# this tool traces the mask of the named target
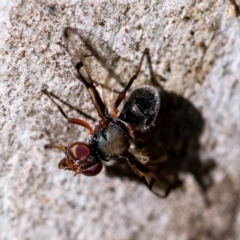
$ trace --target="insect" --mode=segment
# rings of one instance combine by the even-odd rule
[[[73,171],[74,175],[81,174],[88,176],[94,176],[100,173],[103,166],[102,162],[113,160],[124,159],[135,173],[145,182],[149,189],[159,196],[164,197],[167,193],[162,191],[163,185],[156,174],[148,166],[149,159],[145,156],[137,156],[131,148],[132,142],[136,140],[148,141],[150,128],[153,124],[159,111],[160,103],[160,97],[158,92],[153,86],[145,86],[134,90],[128,98],[121,111],[118,109],[130,87],[137,78],[143,61],[145,56],[149,50],[145,48],[136,71],[130,79],[127,84],[119,94],[113,104],[111,112],[105,105],[97,89],[97,83],[93,80],[88,72],[85,77],[81,71],[84,67],[83,63],[72,60],[77,72],[77,77],[86,87],[91,97],[93,103],[97,111],[99,119],[93,128],[86,121],[68,117],[60,106],[55,101],[47,90],[43,89],[42,91],[57,107],[63,116],[68,122],[82,126],[89,130],[89,139],[87,143],[81,142],[75,142],[71,144],[66,148],[63,146],[55,145],[53,146],[60,149],[65,153],[66,157],[60,161],[58,167],[61,169]],[[77,34],[78,29],[66,28],[65,33],[65,38],[69,32],[74,32]],[[70,56],[72,51],[69,50]]]

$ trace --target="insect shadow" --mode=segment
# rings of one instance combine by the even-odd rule
[[[158,178],[166,185],[167,192],[165,197],[173,190],[184,186],[184,183],[180,176],[183,174],[191,174],[197,183],[203,195],[206,205],[210,205],[211,204],[207,196],[207,191],[214,183],[210,173],[215,169],[216,164],[214,159],[206,159],[202,160],[199,155],[200,146],[200,137],[204,129],[204,120],[200,111],[187,99],[171,91],[165,91],[159,82],[157,81],[153,71],[150,53],[147,57],[151,78],[152,84],[158,89],[161,101],[159,113],[155,121],[155,125],[152,129],[152,135],[151,139],[147,144],[142,142],[135,142],[136,149],[141,149],[143,155],[147,155],[151,159],[158,159],[152,170],[158,174]],[[142,183],[130,170],[123,161],[121,164],[115,162],[112,164],[106,166],[106,172],[109,177],[126,177],[129,179]]]
[[[213,159],[209,159],[202,161],[199,156],[200,144],[199,138],[204,128],[204,120],[199,110],[188,100],[183,97],[172,92],[162,90],[160,91],[161,99],[161,104],[158,116],[155,121],[155,125],[152,130],[153,133],[151,141],[145,146],[141,143],[136,143],[136,148],[144,148],[143,152],[151,158],[156,159],[157,157],[161,161],[158,166],[158,177],[167,183],[169,187],[169,192],[179,187],[183,186],[183,182],[180,177],[180,174],[184,173],[188,173],[192,174],[204,195],[205,198],[207,190],[213,185],[213,181],[211,177],[211,171],[215,168],[216,164]],[[106,172],[109,177],[114,177],[119,176],[140,182],[138,178],[130,170],[125,164],[115,163],[106,167]]]

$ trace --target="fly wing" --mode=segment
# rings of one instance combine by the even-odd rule
[[[91,51],[89,50],[81,39],[82,34],[83,35],[79,29],[67,27],[64,31],[65,45],[66,43],[67,50],[71,58],[73,64],[76,65],[80,62],[83,62],[85,57],[91,56]]]
[[[144,173],[144,174],[142,178],[145,183],[150,190],[156,195],[163,198],[168,196],[168,195],[171,190],[171,189],[175,188],[180,185],[180,180],[178,180],[176,175],[172,172],[166,170],[163,163],[163,165],[156,164],[152,165],[151,166],[151,162],[146,168],[147,169]]]
[[[81,64],[81,68],[79,68],[79,70],[83,76],[87,81],[91,81],[89,79],[89,74],[94,80],[95,76],[94,73],[98,71],[99,67],[98,65],[97,67],[97,62],[93,60],[96,60],[91,56],[94,56],[93,52],[89,49],[88,44],[90,41],[89,35],[88,37],[87,34],[76,28],[67,27],[64,31],[64,38],[67,50],[70,56],[72,62],[75,67],[79,65],[80,62]]]
[[[144,172],[143,179],[146,184],[151,191],[158,196],[162,197],[166,197],[172,189],[181,186],[181,181],[172,165],[172,163],[168,157],[167,153],[164,148],[160,145],[152,141],[147,145],[151,145],[142,149],[135,150],[136,152],[135,156],[139,163],[140,163],[138,156],[141,152],[141,156],[147,156],[148,160],[145,166]]]
[[[130,95],[121,112],[119,116],[119,118],[125,122],[130,124],[138,131],[143,131],[150,127],[154,122],[158,114],[160,105],[160,97],[158,92],[154,87],[148,86],[144,86],[146,87],[139,88],[133,91],[131,95]]]
[[[107,83],[113,78],[123,86],[120,78],[114,69],[119,56],[113,53],[112,52],[109,46],[104,46],[107,44],[101,41],[102,40],[97,39],[95,35],[91,35],[79,29],[75,28],[67,27],[64,31],[64,38],[67,50],[71,58],[71,60],[74,66],[77,67],[81,74],[87,82],[93,82],[97,89],[103,99],[109,99],[104,97],[105,93],[102,91],[106,88],[109,93],[114,92],[118,93],[117,89],[107,86],[111,84]],[[101,52],[104,52],[104,56],[103,56]],[[108,82],[104,81],[106,78]],[[110,61],[111,65],[108,63]],[[88,78],[91,76],[91,79]]]
[[[67,27],[64,31],[64,37],[68,53],[71,57],[72,63],[76,66],[80,61],[84,67],[87,67],[87,70],[91,77],[97,81],[98,83],[100,75],[104,79],[109,76],[115,79],[122,86],[124,86],[119,76],[114,69],[116,64],[119,60],[119,56],[112,51],[110,46],[107,43],[96,37],[96,35],[90,33],[86,33],[86,32],[76,28]]]
[[[150,172],[145,172],[143,177],[142,178],[145,183],[150,190],[156,195],[162,198],[166,197],[169,193],[171,189],[171,185],[170,184],[166,179],[162,178],[160,178],[160,176],[153,172],[149,171]]]
[[[163,198],[167,196],[172,188],[174,187],[175,180],[175,176],[170,174],[167,174],[162,167],[161,164],[153,165],[152,166],[149,162],[145,162],[139,161],[139,160],[136,156],[130,152],[127,152],[125,156],[126,156],[126,160],[129,165],[136,174],[140,177],[141,177],[144,182],[151,191],[156,195]]]

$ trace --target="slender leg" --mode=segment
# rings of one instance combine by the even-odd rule
[[[89,115],[85,113],[79,109],[73,106],[65,101],[64,101],[54,94],[55,93],[48,92],[51,96],[59,101],[65,105],[79,113],[81,115],[82,115],[87,118],[93,121],[97,121],[96,119]],[[104,84],[98,83],[97,82],[93,80],[93,83],[96,85],[98,85],[105,89],[114,93],[120,93],[120,92]]]
[[[86,122],[80,119],[73,118],[69,118],[65,113],[62,108],[58,105],[50,95],[46,89],[42,89],[42,92],[47,95],[47,97],[51,100],[53,104],[55,104],[61,113],[68,121],[69,122],[79,125],[80,125],[86,128],[90,131],[90,135],[93,131],[93,128]]]
[[[50,92],[49,93],[51,96],[59,101],[70,108],[71,109],[75,110],[77,112],[81,115],[82,115],[87,118],[93,121],[97,121],[96,119],[85,113],[79,109],[75,107],[64,101],[54,94]]]
[[[82,63],[80,62],[78,63],[77,63],[75,67],[77,71],[79,76],[79,80],[84,83],[91,97],[97,111],[100,118],[105,119],[109,116],[108,115],[107,109],[101,98],[99,93],[94,85],[94,83],[90,76],[88,72],[87,71],[88,77],[89,82],[84,78],[80,71],[80,68],[83,67]]]
[[[138,164],[137,160],[134,155],[129,152],[126,152],[125,155],[126,160],[129,165],[132,169],[138,176],[142,178],[143,176],[144,178],[144,172],[139,169],[139,162]]]
[[[115,89],[108,86],[104,84],[99,83],[94,80],[92,81],[97,85],[98,85],[107,90],[114,93],[119,93],[117,94],[121,93]]]
[[[46,147],[44,148],[55,148],[59,149],[65,153],[67,152],[67,151],[66,147],[65,147],[61,145],[49,144],[44,146]]]
[[[165,91],[164,90],[160,83],[157,82],[152,66],[151,56],[150,55],[148,50],[146,53],[147,61],[149,68],[151,81],[152,85],[158,89],[161,94]]]
[[[121,91],[116,100],[113,107],[113,114],[116,115],[118,114],[118,109],[117,109],[119,105],[120,105],[126,94],[129,89],[134,81],[138,76],[140,70],[144,57],[149,50],[146,48],[143,53],[139,64],[136,72],[131,78],[128,83],[126,87]]]

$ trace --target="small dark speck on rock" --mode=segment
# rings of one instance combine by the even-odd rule
[[[110,187],[109,190],[111,192],[115,192],[115,188],[114,187]]]
[[[56,5],[47,5],[47,7],[46,8],[49,13],[49,14],[54,15],[55,15],[57,10],[55,6]]]
[[[75,207],[76,209],[76,204],[74,203],[75,202],[69,201],[67,203],[70,207],[74,209]]]

